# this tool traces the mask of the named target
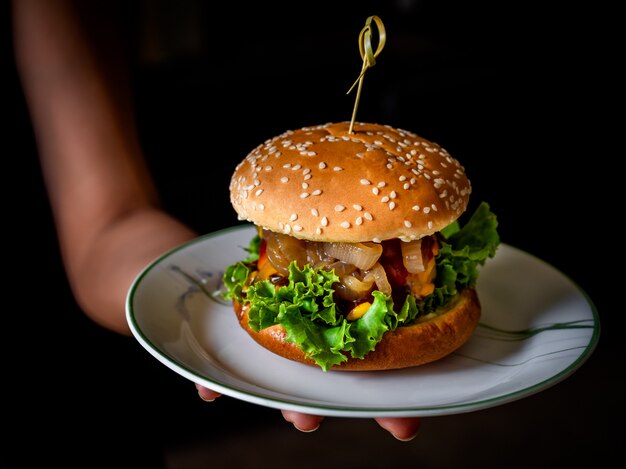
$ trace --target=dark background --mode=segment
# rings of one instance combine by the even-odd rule
[[[292,429],[275,410],[262,408],[224,397],[211,404],[200,402],[192,385],[157,362],[131,338],[120,337],[93,324],[77,307],[65,279],[27,113],[12,63],[9,8],[3,7],[4,124],[3,193],[5,254],[2,419],[9,436],[1,440],[0,467],[23,467],[40,458],[52,463],[81,462],[86,465],[159,467],[164,455],[170,467],[198,467],[181,463],[190,460],[216,467],[376,467],[380,461],[412,467],[548,467],[558,463],[580,467],[618,455],[619,434],[609,430],[609,421],[621,429],[624,351],[620,342],[623,307],[615,305],[622,281],[608,271],[620,267],[621,233],[617,228],[623,174],[614,139],[624,133],[610,117],[612,111],[623,112],[615,90],[617,55],[611,55],[617,35],[610,13],[597,8],[511,2],[392,1],[292,2],[282,9],[273,2],[219,5],[207,1],[118,1],[113,8],[115,33],[128,52],[141,140],[165,207],[202,234],[237,224],[228,200],[228,182],[235,165],[257,144],[287,129],[350,118],[354,97],[344,95],[360,71],[357,35],[369,15],[378,14],[387,27],[388,42],[375,67],[367,72],[358,119],[404,127],[441,144],[464,164],[474,187],[472,206],[485,199],[499,217],[502,240],[540,257],[572,278],[593,300],[602,321],[601,339],[593,355],[577,372],[558,385],[521,401],[473,413],[425,419],[418,439],[402,445],[369,420],[328,418],[317,432],[306,436]]]

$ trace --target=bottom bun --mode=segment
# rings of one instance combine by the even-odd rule
[[[405,368],[421,365],[441,359],[455,350],[468,341],[477,325],[480,317],[481,308],[475,289],[468,288],[463,290],[448,310],[427,321],[399,327],[395,330],[384,334],[382,340],[376,345],[376,349],[361,359],[349,357],[347,361],[339,365],[333,366],[331,370],[346,371],[372,371]],[[276,354],[285,358],[317,367],[314,361],[306,356],[298,346],[286,340],[287,332],[280,324],[255,332],[248,325],[248,309],[235,302],[234,305],[240,324],[257,343]]]

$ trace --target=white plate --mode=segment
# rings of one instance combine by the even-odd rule
[[[591,354],[599,337],[599,318],[589,299],[575,284],[548,264],[522,251],[504,244],[482,270],[478,284],[479,295],[483,308],[481,323],[470,341],[450,356],[431,364],[398,371],[370,372],[326,372],[279,357],[259,346],[239,325],[231,306],[211,299],[201,291],[214,292],[219,288],[224,268],[246,256],[243,249],[255,233],[254,228],[246,226],[228,229],[199,238],[164,255],[147,267],[134,282],[127,299],[127,318],[133,333],[142,346],[162,363],[184,377],[229,396],[265,406],[329,416],[363,417],[444,415],[479,410],[529,396],[557,383],[573,373]]]

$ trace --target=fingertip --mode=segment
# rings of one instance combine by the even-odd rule
[[[310,433],[316,431],[320,427],[323,417],[314,415],[304,414],[297,412],[281,410],[283,417],[286,421],[291,423],[299,431],[305,433]]]
[[[419,431],[417,431],[411,435],[407,436],[402,436],[402,437],[393,433],[391,433],[393,437],[399,441],[404,442],[409,442],[415,439],[419,433]]]
[[[195,382],[195,386],[197,390],[199,396],[202,401],[207,402],[212,402],[217,398],[221,396],[221,394],[213,391],[202,386],[196,383]]]
[[[308,428],[300,428],[297,424],[293,423],[294,428],[295,428],[299,431],[305,433],[310,433],[314,432],[319,429],[320,425],[321,424],[317,424],[319,425]]]
[[[418,435],[421,422],[419,418],[377,418],[376,420],[379,425],[390,433],[397,441],[408,442],[414,440]]]

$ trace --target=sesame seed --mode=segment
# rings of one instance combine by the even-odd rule
[[[260,181],[257,179],[255,179],[254,182],[254,186],[256,186],[260,185]]]
[[[305,199],[303,198],[307,198],[310,194],[306,192],[304,192],[300,194],[300,198]]]
[[[363,207],[361,205],[355,204],[354,203],[353,208],[358,211],[362,211]]]
[[[379,189],[377,187],[373,187],[372,190],[372,191],[374,195],[378,195],[379,193]]]
[[[410,188],[410,184],[407,182],[408,183],[404,183],[403,187],[406,191],[407,190]]]
[[[375,243],[380,243],[383,241],[379,238],[376,237],[371,240]]]
[[[348,221],[343,221],[340,225],[341,227],[346,229],[351,227],[350,223]]]
[[[429,221],[428,224],[428,229],[432,229],[433,224],[432,221]]]
[[[363,215],[363,216],[366,220],[371,221],[373,220],[373,217],[370,212],[365,212]]]
[[[363,223],[363,219],[360,215],[359,218],[358,216],[355,222],[357,225],[361,225]]]
[[[437,211],[437,207],[434,203],[430,205],[432,206],[431,207],[433,211]]]
[[[407,179],[406,176],[402,175],[399,177],[399,181],[401,182],[406,180]]]
[[[372,183],[369,180],[365,179],[361,179],[360,182],[363,185],[368,185]]]
[[[289,220],[292,221],[296,221],[298,219],[298,215],[295,213],[294,213],[290,216]]]
[[[390,196],[393,200],[394,199],[398,196],[397,195],[395,191],[391,191]]]
[[[431,207],[424,207],[423,210],[424,213],[427,214],[429,213],[431,209],[429,208]]]
[[[303,228],[299,225],[294,225],[293,228],[293,230],[297,232],[302,231]]]
[[[285,224],[284,227],[284,232],[288,234],[291,230],[291,228],[290,224]]]
[[[285,165],[284,163],[283,168],[287,169],[291,168],[291,164],[289,163],[286,164]]]
[[[301,165],[300,164],[296,164],[296,165],[291,168],[291,169],[295,171],[296,170],[297,170],[301,169]]]
[[[281,180],[282,183],[287,183],[289,180],[289,178],[287,177],[282,177]]]
[[[390,198],[387,196],[385,196],[381,198],[381,202],[384,203],[385,203],[389,202]]]
[[[327,163],[321,162],[320,162],[318,166],[320,170],[321,169],[325,169],[327,165],[325,164]]]
[[[386,183],[381,181],[381,182],[378,183],[377,186],[378,187],[380,188],[385,187]]]
[[[258,205],[258,210],[263,211],[264,211],[265,208],[264,203],[263,205],[262,203]]]
[[[385,166],[389,169],[393,169],[393,165],[390,163],[389,163]]]
[[[263,189],[258,189],[255,193],[256,196],[260,196],[263,192]]]
[[[309,183],[303,182],[301,185],[303,189],[307,189],[309,185],[307,184]]]
[[[304,180],[306,181],[312,178],[312,175],[311,174],[307,174],[304,176]]]
[[[311,169],[309,168],[305,168],[303,171],[303,175],[305,175],[305,176],[309,174],[311,171]]]
[[[264,170],[269,172],[270,171],[273,169],[271,165],[270,167],[269,165],[265,167]]]
[[[322,231],[320,227],[319,226],[316,230],[316,234],[319,235],[321,235]]]
[[[334,209],[335,209],[336,212],[340,212],[344,211],[346,207],[340,204],[339,204],[337,205],[336,205]]]
[[[420,206],[418,205],[414,205],[412,208],[412,210],[417,211],[421,210],[420,209]]]
[[[412,225],[410,221],[406,220],[404,220],[404,224],[406,228],[411,228]]]
[[[394,203],[393,201],[389,203],[389,210],[393,210],[394,209],[396,205],[395,202]]]
[[[365,157],[364,156],[364,154],[362,153],[358,153],[357,152],[356,157],[361,158]]]
[[[343,168],[339,166],[336,166],[332,169],[335,171],[342,171],[343,169]]]
[[[319,213],[317,209],[316,208],[312,208],[311,210],[311,214],[316,217],[320,214]]]
[[[321,194],[323,190],[317,189],[312,192],[312,195],[317,196]]]
[[[328,226],[328,219],[327,217],[323,217],[321,220],[321,225],[324,227]]]

